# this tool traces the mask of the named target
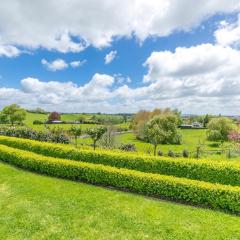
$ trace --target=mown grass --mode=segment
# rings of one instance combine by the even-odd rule
[[[158,150],[161,150],[166,155],[170,149],[175,153],[181,154],[184,150],[188,150],[193,157],[196,153],[197,147],[201,145],[202,154],[201,158],[209,158],[218,160],[223,159],[227,159],[227,152],[226,150],[230,148],[231,144],[228,142],[224,143],[223,148],[217,143],[211,142],[206,139],[206,129],[181,129],[180,132],[182,136],[182,145],[160,144],[158,146]],[[153,146],[149,143],[144,142],[137,139],[134,133],[127,133],[118,136],[118,142],[123,143],[131,143],[135,144],[138,151],[146,153],[149,151],[153,154]],[[231,159],[239,159],[240,157],[235,157]],[[224,148],[225,152],[221,153]],[[212,150],[214,153],[210,154]],[[218,151],[218,154],[215,152]]]
[[[138,195],[131,194],[75,182],[52,178],[38,175],[20,170],[10,166],[0,163],[0,239],[39,239],[145,239],[156,239],[161,240],[176,239],[180,240],[205,239],[222,239],[226,240],[235,239],[240,239],[240,218],[236,216],[210,210],[197,208],[148,198]]]

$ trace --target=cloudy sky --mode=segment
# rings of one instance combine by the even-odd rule
[[[39,1],[25,0],[10,0],[1,2],[0,11],[0,108],[8,104],[17,103],[26,108],[31,108],[41,107],[49,111],[54,110],[64,112],[106,112],[110,113],[127,112],[134,112],[140,109],[151,109],[157,107],[166,107],[177,108],[184,113],[240,114],[240,0],[89,0],[43,0]]]

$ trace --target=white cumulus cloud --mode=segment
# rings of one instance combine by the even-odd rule
[[[221,98],[227,96],[238,96],[240,89],[240,77],[239,73],[240,65],[240,51],[231,48],[218,45],[206,44],[195,46],[188,48],[180,47],[175,50],[175,52],[166,51],[160,52],[153,52],[147,60],[144,65],[148,67],[148,72],[144,77],[144,82],[153,82],[160,92],[162,97],[174,97],[183,98],[189,96],[210,97],[217,97]]]
[[[224,46],[240,46],[240,13],[238,16],[238,20],[235,22],[231,23],[224,21],[221,22],[218,29],[214,33],[216,40],[217,43]]]
[[[106,55],[104,59],[105,60],[105,64],[109,64],[110,63],[115,59],[117,55],[117,51],[115,50],[116,51],[111,51],[107,54]]]
[[[88,60],[84,60],[80,61],[81,60],[77,61],[74,61],[70,62],[70,66],[73,68],[77,68],[84,65],[87,61]]]
[[[42,65],[46,66],[47,69],[51,71],[55,71],[62,70],[68,68],[69,65],[65,61],[61,59],[57,59],[51,62],[49,62],[45,59],[42,59],[41,61]]]
[[[80,52],[90,45],[100,48],[110,45],[114,39],[124,37],[130,37],[135,36],[139,41],[143,41],[147,38],[152,36],[157,37],[166,36],[176,31],[189,31],[193,28],[200,25],[202,21],[218,13],[229,13],[239,11],[240,7],[240,0],[204,0],[200,1],[192,0],[117,0],[113,1],[109,0],[101,0],[100,5],[98,0],[84,1],[86,0],[70,0],[66,2],[65,0],[49,0],[35,1],[27,0],[23,1],[19,0],[13,0],[9,1],[2,1],[0,11],[0,45],[2,49],[5,46],[21,47],[22,49],[33,50],[39,48],[44,48],[50,50],[54,50],[65,53],[68,52]],[[3,57],[8,54],[2,54]]]
[[[13,46],[9,45],[1,45],[0,43],[0,58],[1,56],[10,57],[15,57],[19,55],[20,54],[20,50],[17,48]]]

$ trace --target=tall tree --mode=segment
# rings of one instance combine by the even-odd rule
[[[149,121],[146,125],[144,133],[150,143],[153,144],[154,148],[154,155],[156,155],[156,152],[158,144],[162,144],[173,143],[177,140],[180,141],[180,134],[179,134],[177,129],[178,123],[178,119],[176,115],[174,114],[163,114],[165,115],[160,115],[155,117]]]
[[[181,117],[181,112],[180,112],[177,110],[171,110],[170,108],[160,109],[157,108],[152,111],[144,111],[144,110],[137,112],[133,118],[132,127],[138,139],[145,140],[146,140],[144,132],[145,127],[147,122],[152,119],[156,116],[166,115],[171,114],[175,115],[177,119],[177,125],[180,125],[182,120]]]

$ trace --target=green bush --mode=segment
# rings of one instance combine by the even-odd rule
[[[43,122],[39,120],[34,120],[33,123],[33,125],[39,125],[43,124]]]
[[[10,127],[2,126],[4,127],[0,127],[0,135],[12,137],[23,138],[28,139],[41,141],[46,142],[53,142],[60,143],[69,144],[70,142],[69,138],[61,131],[55,131],[55,128],[51,129],[48,129],[52,131],[47,132],[43,132],[34,130],[26,127]]]
[[[120,150],[130,152],[136,152],[137,151],[136,148],[135,144],[128,143],[126,144],[121,144],[121,146],[119,148]]]
[[[159,157],[149,156],[145,156],[138,154],[134,154],[121,152],[121,153],[99,150],[95,151],[89,150],[79,150],[67,145],[48,143],[2,136],[0,136],[0,144],[6,145],[12,147],[30,151],[48,156],[71,159],[77,161],[88,162],[112,166],[115,167],[132,169],[144,172],[159,173],[159,174],[172,175],[178,177],[183,177],[215,183],[227,184],[240,186],[240,164],[227,161],[218,162],[207,160],[201,160],[178,158]]]
[[[184,158],[188,158],[189,156],[189,151],[185,149],[184,149],[182,154]]]
[[[159,156],[163,156],[163,152],[160,150],[158,150],[157,155]]]
[[[174,157],[175,155],[173,151],[171,150],[168,151],[168,156],[170,157]]]
[[[28,152],[0,145],[0,160],[7,162],[21,168],[47,175],[74,180],[79,180],[94,184],[100,184],[106,186],[111,186],[132,191],[137,193],[160,197],[174,200],[187,202],[193,204],[208,206],[216,209],[220,209],[236,213],[240,213],[240,187],[226,186],[218,184],[215,184],[175,177],[141,172],[127,169],[120,169],[99,164],[86,163],[60,159],[38,155],[31,152]]]

